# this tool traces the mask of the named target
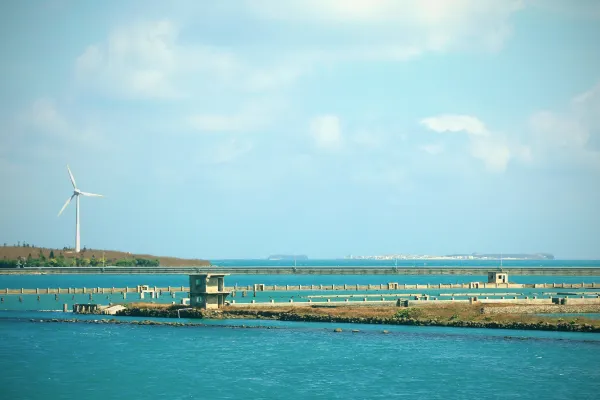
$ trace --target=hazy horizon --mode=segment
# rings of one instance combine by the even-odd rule
[[[47,247],[75,246],[75,209],[73,203],[57,218],[59,210],[73,191],[65,165],[69,165],[81,191],[104,194],[105,198],[81,198],[81,247],[206,259],[263,258],[273,254],[305,254],[314,259],[397,253],[442,255],[460,253],[551,253],[558,259],[600,259],[600,45],[600,9],[597,2],[556,0],[442,1],[241,0],[229,2],[102,1],[39,0],[0,3],[1,44],[0,161],[2,243],[26,242]]]

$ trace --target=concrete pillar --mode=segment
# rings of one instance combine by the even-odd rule
[[[320,286],[320,290],[323,290],[323,286],[322,283]]]
[[[349,299],[347,298],[346,297],[345,302],[349,302]]]
[[[63,312],[67,312],[68,310],[68,304],[64,303],[63,306]]]
[[[367,300],[366,296],[364,299],[363,297],[363,302],[366,302]]]
[[[312,303],[312,299],[308,299],[308,303]]]
[[[140,299],[144,299],[144,295],[145,295],[142,291],[140,294]]]
[[[271,298],[270,303],[274,303],[274,299],[272,299]]]
[[[293,303],[293,299],[289,299],[289,302],[292,303]]]
[[[251,301],[252,305],[253,304],[257,302],[254,300]]]
[[[127,297],[127,292],[124,292],[123,295],[123,299],[126,299]]]
[[[344,290],[347,290],[347,284],[344,284]]]
[[[332,301],[328,298],[327,301],[329,303]]]
[[[359,284],[356,284],[356,289],[358,292],[359,288]]]
[[[286,291],[289,291],[289,285],[286,285]]]
[[[39,288],[36,288],[36,294],[39,294]],[[23,294],[23,291],[22,292]]]

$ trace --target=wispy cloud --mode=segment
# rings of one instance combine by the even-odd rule
[[[343,140],[340,121],[338,116],[334,115],[324,115],[313,118],[311,121],[309,129],[312,137],[317,148],[325,150],[337,150],[342,146]]]
[[[564,110],[558,111],[541,110],[535,113],[529,118],[529,124],[531,131],[531,139],[534,146],[535,155],[539,158],[547,160],[552,159],[556,162],[562,160],[572,163],[582,164],[600,170],[600,82],[585,92],[575,96]]]
[[[488,171],[499,173],[505,171],[511,158],[515,157],[523,159],[527,158],[528,151],[525,147],[515,143],[510,143],[504,135],[490,132],[482,121],[475,117],[467,115],[460,115],[445,114],[438,116],[425,118],[421,120],[421,124],[436,132],[463,132],[469,135],[469,151],[472,156],[482,161]]]

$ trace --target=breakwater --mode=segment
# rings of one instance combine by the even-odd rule
[[[490,266],[456,267],[452,266],[444,267],[389,267],[367,265],[363,266],[341,267],[320,266],[302,267],[278,267],[266,266],[244,267],[221,267],[217,266],[203,267],[116,267],[112,266],[104,267],[60,267],[52,268],[48,267],[32,268],[0,268],[0,274],[15,274],[19,275],[34,274],[114,274],[173,275],[182,274],[186,275],[201,274],[259,275],[480,275],[486,275],[492,271],[502,271],[512,275],[547,276],[600,276],[600,266],[579,267],[570,265],[547,267],[507,267],[503,268]]]
[[[334,315],[326,313],[306,312],[298,312],[292,309],[286,310],[256,310],[248,309],[213,311],[215,310],[185,309],[180,309],[179,316],[176,307],[164,308],[157,308],[129,307],[118,312],[117,316],[156,318],[197,318],[220,319],[269,319],[282,321],[366,324],[390,325],[430,326],[472,328],[557,331],[600,333],[600,326],[592,323],[573,321],[566,322],[555,320],[533,321],[472,320],[462,319],[458,316],[447,318],[413,316],[411,312],[401,312],[390,315],[376,315],[372,316],[357,309],[350,310],[350,315]]]

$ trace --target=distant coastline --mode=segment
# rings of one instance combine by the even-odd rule
[[[396,254],[382,255],[362,256],[350,255],[344,258],[346,259],[367,260],[554,260],[555,258],[553,254],[547,253],[534,253],[530,254],[526,253],[508,253],[504,254],[500,253],[489,253],[485,254],[475,253],[469,254],[434,255],[418,255]]]

